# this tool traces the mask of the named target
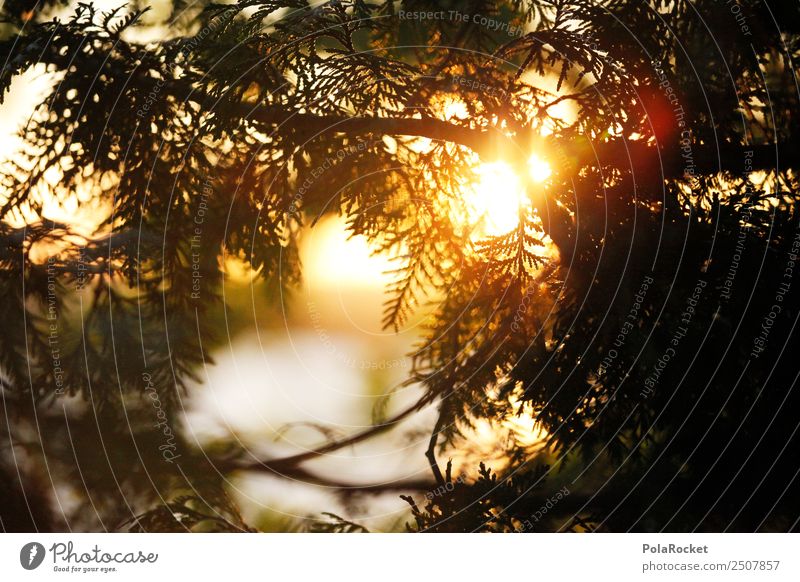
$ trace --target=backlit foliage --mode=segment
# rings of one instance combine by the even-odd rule
[[[384,326],[399,330],[422,303],[434,303],[407,382],[426,388],[417,408],[435,403],[439,411],[435,445],[453,445],[479,419],[502,423],[530,405],[549,437],[552,451],[592,469],[601,492],[566,510],[567,527],[711,529],[733,522],[736,529],[788,528],[799,507],[794,469],[763,453],[797,445],[792,411],[798,406],[791,353],[796,353],[797,281],[785,293],[765,354],[749,356],[783,279],[797,233],[798,95],[794,70],[800,56],[797,9],[773,2],[740,1],[753,34],[746,41],[724,2],[546,0],[489,2],[243,0],[227,4],[177,2],[159,41],[147,36],[149,12],[133,5],[106,13],[84,3],[59,20],[50,18],[51,5],[4,4],[1,92],[32,67],[52,80],[52,87],[21,131],[22,149],[0,169],[0,381],[13,432],[32,443],[25,458],[64,458],[53,474],[76,479],[66,443],[102,437],[109,459],[84,461],[97,466],[81,505],[98,516],[87,527],[117,528],[124,517],[157,507],[130,526],[137,530],[248,529],[223,506],[197,508],[181,489],[185,476],[154,469],[142,442],[150,440],[143,372],[150,375],[169,417],[216,340],[212,315],[218,309],[227,258],[235,257],[274,286],[293,287],[301,276],[296,239],[302,228],[333,212],[345,216],[349,230],[396,257],[395,281],[387,291]],[[519,497],[526,512],[541,500],[530,493],[561,479],[555,469],[530,471],[531,459],[510,444],[508,476],[482,471],[430,507],[413,506],[413,530],[510,531],[519,526],[503,509]],[[501,235],[475,238],[463,191],[475,180],[476,161],[504,160],[518,171],[531,204],[520,204],[519,226]],[[44,216],[47,196],[67,197],[78,192],[104,216],[93,233],[77,232]],[[187,454],[181,465],[207,497],[239,460],[234,446],[219,453],[220,472]],[[521,28],[517,36],[468,20],[414,20],[398,13],[444,9],[480,15]],[[642,391],[682,324],[688,333],[652,391]],[[533,150],[548,160],[553,174],[542,184],[533,184],[524,165]],[[57,305],[62,375],[51,367],[49,304]],[[86,402],[68,424],[58,403],[62,388]],[[647,277],[653,278],[622,341],[615,343]],[[143,474],[158,475],[160,489],[175,492],[165,504],[144,482]],[[331,514],[326,531],[356,531],[360,527]],[[684,309],[700,279],[705,286],[689,322]],[[9,452],[4,451],[0,480],[12,483]],[[733,261],[738,265],[731,295],[722,295]],[[462,103],[465,115],[448,115],[447,103]],[[195,264],[203,276],[199,299],[192,274]],[[621,469],[607,474],[595,464],[610,462]],[[56,527],[54,518],[38,517],[41,528]],[[639,492],[661,491],[655,500]]]

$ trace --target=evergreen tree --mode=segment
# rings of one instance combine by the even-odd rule
[[[797,413],[798,221],[798,79],[800,11],[796,4],[757,0],[649,0],[365,1],[245,0],[223,4],[175,0],[165,22],[154,22],[146,7],[133,4],[105,12],[86,2],[67,9],[58,2],[13,1],[3,4],[1,93],[32,69],[52,74],[56,83],[21,132],[21,149],[0,171],[0,386],[3,398],[2,523],[5,530],[128,529],[145,531],[250,530],[225,492],[225,479],[235,471],[276,471],[289,478],[310,479],[304,461],[385,431],[431,404],[439,411],[428,449],[432,480],[397,487],[447,492],[428,499],[408,495],[415,531],[796,530],[798,517]],[[187,388],[219,339],[212,316],[221,309],[226,256],[242,259],[276,291],[299,282],[298,232],[329,212],[346,216],[349,233],[367,236],[379,249],[405,257],[387,294],[386,329],[399,329],[427,297],[438,297],[407,381],[425,387],[419,402],[372,428],[287,459],[256,459],[233,444],[196,452],[169,421],[152,431],[153,401],[172,420]],[[550,466],[521,442],[508,442],[508,467],[497,474],[482,466],[458,482],[436,456],[479,420],[504,421],[531,409],[548,436]],[[500,160],[512,166],[527,192],[515,229],[496,236],[475,237],[460,188],[475,181],[476,163]],[[106,214],[96,233],[45,219],[41,206],[52,189]],[[49,507],[45,491],[65,483],[83,493],[75,509]],[[533,180],[528,168],[530,152],[546,152],[553,173],[542,184]],[[355,532],[361,527],[332,514],[316,529]],[[182,458],[164,464],[164,436]],[[63,395],[83,396],[83,407],[64,406]],[[452,102],[464,104],[464,115],[446,113]],[[324,180],[305,180],[325,166]]]

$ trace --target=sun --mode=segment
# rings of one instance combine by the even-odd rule
[[[520,209],[527,210],[531,205],[530,199],[526,195],[521,179],[509,164],[500,161],[480,164],[476,169],[476,173],[479,177],[476,183],[466,192],[470,223],[479,225],[479,236],[496,236],[504,234],[516,228],[519,223]],[[534,182],[544,182],[551,174],[551,169],[548,163],[533,153],[528,160],[529,178]]]
[[[531,154],[528,160],[528,169],[531,180],[535,182],[543,182],[549,178],[552,173],[549,163],[535,154]]]

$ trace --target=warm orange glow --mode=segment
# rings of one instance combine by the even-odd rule
[[[501,471],[509,467],[511,461],[504,453],[506,444],[511,438],[520,446],[528,450],[528,454],[532,456],[545,451],[550,433],[537,421],[535,412],[529,405],[521,404],[516,396],[511,395],[508,402],[517,409],[518,413],[499,423],[486,419],[476,419],[464,442],[460,443],[458,447],[447,451],[447,456],[453,461],[453,474],[466,473],[480,462],[486,462],[494,471]]]
[[[340,217],[327,217],[307,232],[307,239],[301,247],[301,259],[302,263],[314,280],[328,289],[346,287],[371,287],[382,289],[392,281],[392,276],[386,273],[398,267],[387,254],[376,254],[374,248],[364,236],[352,236],[348,233],[345,219]]]
[[[364,236],[349,236],[345,219],[340,217],[326,217],[306,233],[301,249],[301,261],[309,281],[322,285],[326,290],[351,291],[355,289],[384,289],[394,278],[392,272],[401,264],[385,253],[375,253],[375,248]],[[526,193],[522,178],[534,183],[544,182],[551,174],[551,166],[541,157],[533,153],[528,160],[528,176],[520,176],[510,164],[500,161],[482,163],[476,154],[474,160],[477,180],[462,187],[460,194],[466,207],[466,214],[457,213],[452,218],[464,226],[475,227],[473,240],[507,233],[518,227],[521,211],[525,214],[531,211],[530,193]],[[470,116],[467,106],[462,100],[447,98],[436,104],[445,119],[465,119]],[[228,261],[226,268],[230,277],[248,283],[253,274]],[[418,137],[410,145],[417,152],[429,152],[432,148],[432,140]],[[383,139],[388,149],[397,149],[397,139],[388,137]]]
[[[530,178],[535,182],[542,182],[549,178],[552,172],[550,165],[536,154],[532,154],[528,160],[528,167]]]
[[[480,180],[466,194],[470,222],[480,223],[479,234],[486,236],[497,236],[513,230],[519,222],[520,207],[530,205],[530,201],[526,199],[524,190],[518,176],[509,165],[503,162],[483,163],[476,170]]]
[[[445,119],[449,120],[456,119],[465,119],[469,117],[469,112],[466,104],[462,101],[454,99],[448,99],[443,107]]]
[[[479,235],[488,236],[496,236],[504,234],[516,228],[519,223],[520,210],[528,212],[531,205],[530,199],[526,194],[520,178],[509,164],[503,162],[481,163],[476,169],[479,179],[475,185],[467,191],[466,196],[470,221],[474,223],[480,222]],[[535,182],[542,182],[552,174],[549,164],[537,156],[531,155],[528,166],[530,179]]]
[[[454,220],[470,227],[474,227],[473,238],[503,235],[515,229],[519,225],[520,214],[524,215],[530,212],[532,191],[526,193],[523,181],[538,183],[547,180],[551,174],[551,167],[545,160],[536,154],[531,154],[528,160],[528,176],[520,176],[511,165],[502,161],[492,162],[481,162],[477,155],[474,155],[475,171],[478,177],[476,181],[463,187],[459,193],[466,205],[466,215],[454,216]],[[469,119],[469,108],[464,101],[454,96],[437,99],[432,105],[445,120],[455,121]],[[429,152],[432,148],[432,141],[426,138],[420,138],[413,142],[412,149],[419,152]]]

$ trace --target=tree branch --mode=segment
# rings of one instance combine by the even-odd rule
[[[663,178],[681,177],[693,171],[695,175],[708,174],[724,171],[740,175],[747,170],[781,170],[800,167],[800,139],[772,144],[749,145],[729,144],[691,144],[690,148],[681,150],[680,135],[676,134],[671,144],[649,145],[642,140],[617,139],[604,141],[593,141],[586,137],[568,139],[547,137],[531,134],[523,136],[508,136],[501,129],[467,127],[437,118],[400,118],[326,115],[322,116],[308,113],[292,113],[282,109],[248,106],[241,116],[260,124],[275,126],[278,131],[292,131],[310,140],[328,133],[345,133],[349,135],[377,135],[425,137],[435,141],[444,141],[468,147],[485,160],[526,161],[532,151],[542,152],[547,157],[557,157],[566,160],[576,168],[600,163],[638,172],[659,172]]]
[[[440,486],[446,484],[435,457],[435,450],[439,434],[441,430],[443,422],[443,415],[441,410],[440,410],[430,438],[429,445],[426,451],[425,456],[428,458],[431,469],[437,484]]]
[[[279,474],[286,472],[303,462],[320,457],[332,452],[368,439],[392,428],[401,421],[413,413],[419,410],[429,402],[430,398],[426,395],[409,407],[386,421],[368,428],[347,438],[330,442],[318,448],[302,453],[277,459],[247,463],[232,461],[215,461],[215,466],[221,470],[244,470],[267,471]]]
[[[437,486],[435,482],[423,479],[410,479],[390,481],[379,483],[358,484],[318,475],[299,467],[291,467],[279,476],[304,483],[337,490],[337,494],[346,496],[357,494],[378,494],[401,491],[431,491]],[[256,470],[266,470],[266,466],[255,467]]]

